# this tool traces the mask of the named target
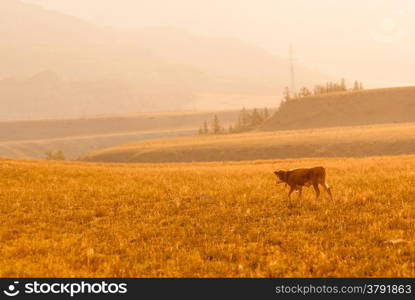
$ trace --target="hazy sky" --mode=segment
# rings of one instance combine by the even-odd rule
[[[276,54],[286,57],[288,53],[288,44],[293,44],[297,61],[318,70],[339,77],[354,78],[365,81],[368,86],[382,86],[415,84],[415,61],[412,56],[415,51],[415,2],[410,0],[280,0],[100,0],[24,0],[34,3],[91,21],[96,24],[122,28],[137,28],[149,26],[173,26],[208,35],[236,37],[256,44]]]

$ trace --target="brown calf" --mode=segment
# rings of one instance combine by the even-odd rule
[[[291,200],[291,195],[293,191],[298,190],[299,192],[299,197],[301,200],[302,193],[302,189],[304,186],[308,187],[313,185],[314,189],[316,193],[316,198],[318,199],[320,195],[319,184],[326,190],[332,201],[333,199],[332,194],[329,186],[326,182],[326,173],[325,168],[321,167],[316,167],[312,168],[306,168],[290,170],[286,171],[282,170],[276,171],[274,173],[277,177],[277,184],[284,183],[290,186],[289,196],[289,200]]]

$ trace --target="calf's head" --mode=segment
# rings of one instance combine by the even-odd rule
[[[277,177],[276,184],[278,184],[285,183],[286,177],[286,172],[282,170],[278,170],[280,171],[275,171],[274,173]]]

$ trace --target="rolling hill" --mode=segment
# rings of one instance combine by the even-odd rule
[[[82,158],[87,161],[126,162],[163,162],[222,161],[304,157],[325,157],[391,155],[415,153],[415,87],[395,88],[342,92],[318,96],[308,97],[284,102],[276,113],[266,121],[259,131],[242,134],[197,137],[168,140],[160,140],[122,145],[92,153]]]
[[[415,122],[415,87],[400,87],[398,88],[392,88],[376,89],[357,91],[350,91],[302,98],[285,102],[275,114],[260,129],[269,131],[278,130],[315,128],[341,126],[348,126],[388,123]]]
[[[187,136],[196,134],[199,127],[204,120],[211,121],[216,113],[224,126],[237,120],[238,111],[229,111],[188,112],[176,113],[150,113],[94,116],[79,118],[53,119],[45,119],[18,121],[0,121],[0,156],[4,157],[25,158],[44,158],[45,152],[50,151],[63,150],[67,159],[74,159],[89,152],[116,145],[140,140]]]
[[[311,129],[297,130],[288,130],[268,132],[254,132],[242,134],[202,136],[181,138],[165,140],[165,139],[146,141],[122,145],[94,152],[82,157],[82,160],[97,162],[183,162],[206,161],[237,161],[263,159],[314,157],[353,157],[406,154],[415,153],[415,123],[403,123],[401,124],[389,124]]]

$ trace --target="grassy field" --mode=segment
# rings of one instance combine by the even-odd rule
[[[415,123],[400,123],[398,124],[388,124],[297,130],[290,130],[267,132],[254,132],[242,134],[202,136],[152,140],[121,145],[91,153],[81,159],[88,161],[117,162],[182,162],[205,161],[233,161],[282,158],[323,157],[357,157],[383,155],[413,154],[415,150]]]
[[[0,242],[0,276],[57,277],[86,276],[121,277],[285,277],[289,276],[322,277],[378,277],[382,276],[415,277],[415,156],[332,159],[304,159],[239,162],[156,164],[114,164],[66,163],[1,159],[0,164]],[[301,203],[294,194],[292,202],[287,201],[287,188],[281,185],[276,186],[273,171],[280,168],[291,168],[318,165],[327,166],[328,180],[334,192],[334,202],[324,197],[316,202],[312,189],[305,190]]]

